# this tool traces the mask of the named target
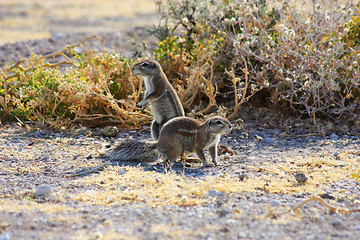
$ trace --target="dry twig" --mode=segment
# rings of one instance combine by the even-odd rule
[[[319,197],[311,197],[313,198],[304,201],[295,207],[283,212],[275,213],[272,208],[269,209],[269,213],[264,217],[268,217],[275,218],[285,214],[290,213],[297,215],[298,215],[301,207],[310,202],[315,201],[319,202],[326,207],[333,213],[339,213],[346,214],[356,212],[360,212],[360,209],[347,209],[337,208],[333,206],[332,206]]]

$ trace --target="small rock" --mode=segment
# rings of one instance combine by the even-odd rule
[[[305,183],[308,179],[304,173],[297,173],[295,176],[296,181],[300,184]]]
[[[48,160],[50,156],[50,153],[44,153],[41,159],[44,161]]]
[[[337,135],[333,133],[333,134],[330,135],[330,138],[333,140],[337,140],[338,139],[338,135]]]
[[[229,214],[230,214],[230,211],[226,209],[221,209],[216,212],[219,214],[219,217],[224,217]]]
[[[340,160],[340,153],[338,151],[334,151],[336,152],[333,152],[333,156],[334,155],[336,160]]]
[[[337,219],[335,219],[331,221],[331,225],[334,227],[341,227],[342,224],[341,220],[336,218]]]
[[[247,239],[248,237],[245,233],[241,232],[239,232],[238,235],[237,235],[239,239]]]
[[[55,136],[55,138],[59,138],[63,137],[63,133],[57,133]]]
[[[321,198],[326,199],[334,200],[335,198],[335,197],[328,193],[327,193],[320,195]]]
[[[189,217],[192,217],[196,215],[195,212],[191,211],[187,213],[188,218]]]
[[[243,181],[249,177],[245,174],[239,174],[238,176],[240,181]]]
[[[42,136],[42,135],[40,131],[36,131],[38,132],[35,132],[34,136],[37,138],[43,137]]]
[[[275,140],[271,138],[267,137],[266,137],[262,140],[265,142],[270,144],[275,142]]]
[[[274,207],[277,207],[281,205],[281,203],[277,200],[272,200],[272,202],[271,200],[269,204]]]
[[[100,132],[101,135],[105,137],[116,137],[118,133],[119,132],[117,127],[115,126],[107,126],[103,128]]]
[[[11,240],[13,235],[12,232],[8,232],[0,234],[0,240]]]
[[[45,197],[51,194],[52,191],[50,186],[46,185],[42,185],[37,187],[36,187],[35,191],[33,195],[35,196],[33,197]]]
[[[135,215],[133,216],[137,216],[141,215],[141,211],[139,209],[135,209],[133,213]]]
[[[127,172],[121,169],[119,171],[119,175],[123,175],[127,173]]]
[[[207,195],[211,197],[213,196],[217,196],[219,194],[217,190],[213,189],[212,189],[208,191]]]

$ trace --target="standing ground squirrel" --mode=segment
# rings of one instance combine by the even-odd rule
[[[178,96],[176,92],[168,80],[160,65],[157,61],[146,59],[144,59],[135,64],[133,68],[133,72],[137,75],[142,76],[144,79],[146,90],[146,92],[142,101],[138,103],[142,110],[146,109],[147,104],[150,104],[152,114],[155,119],[152,123],[151,128],[151,132],[153,139],[157,140],[161,129],[164,124],[171,119],[177,117],[185,116],[184,112],[183,107]]]
[[[187,117],[177,117],[170,120],[163,126],[160,132],[158,141],[154,143],[142,143],[134,141],[129,141],[121,143],[117,146],[109,150],[105,155],[113,160],[126,160],[139,159],[142,157],[147,158],[156,148],[163,157],[165,163],[176,161],[179,156],[195,152],[205,166],[209,165],[205,157],[204,150],[208,150],[214,164],[217,165],[216,159],[217,157],[217,147],[221,134],[227,133],[231,131],[231,123],[225,118],[217,116],[208,119],[204,122]]]

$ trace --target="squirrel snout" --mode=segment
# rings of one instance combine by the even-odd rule
[[[228,127],[228,128],[227,132],[230,133],[234,130],[233,129],[231,125]]]

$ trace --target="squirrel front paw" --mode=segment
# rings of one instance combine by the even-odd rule
[[[141,111],[144,112],[147,106],[147,103],[143,101],[142,101],[138,103],[137,106],[137,107],[141,108]]]

